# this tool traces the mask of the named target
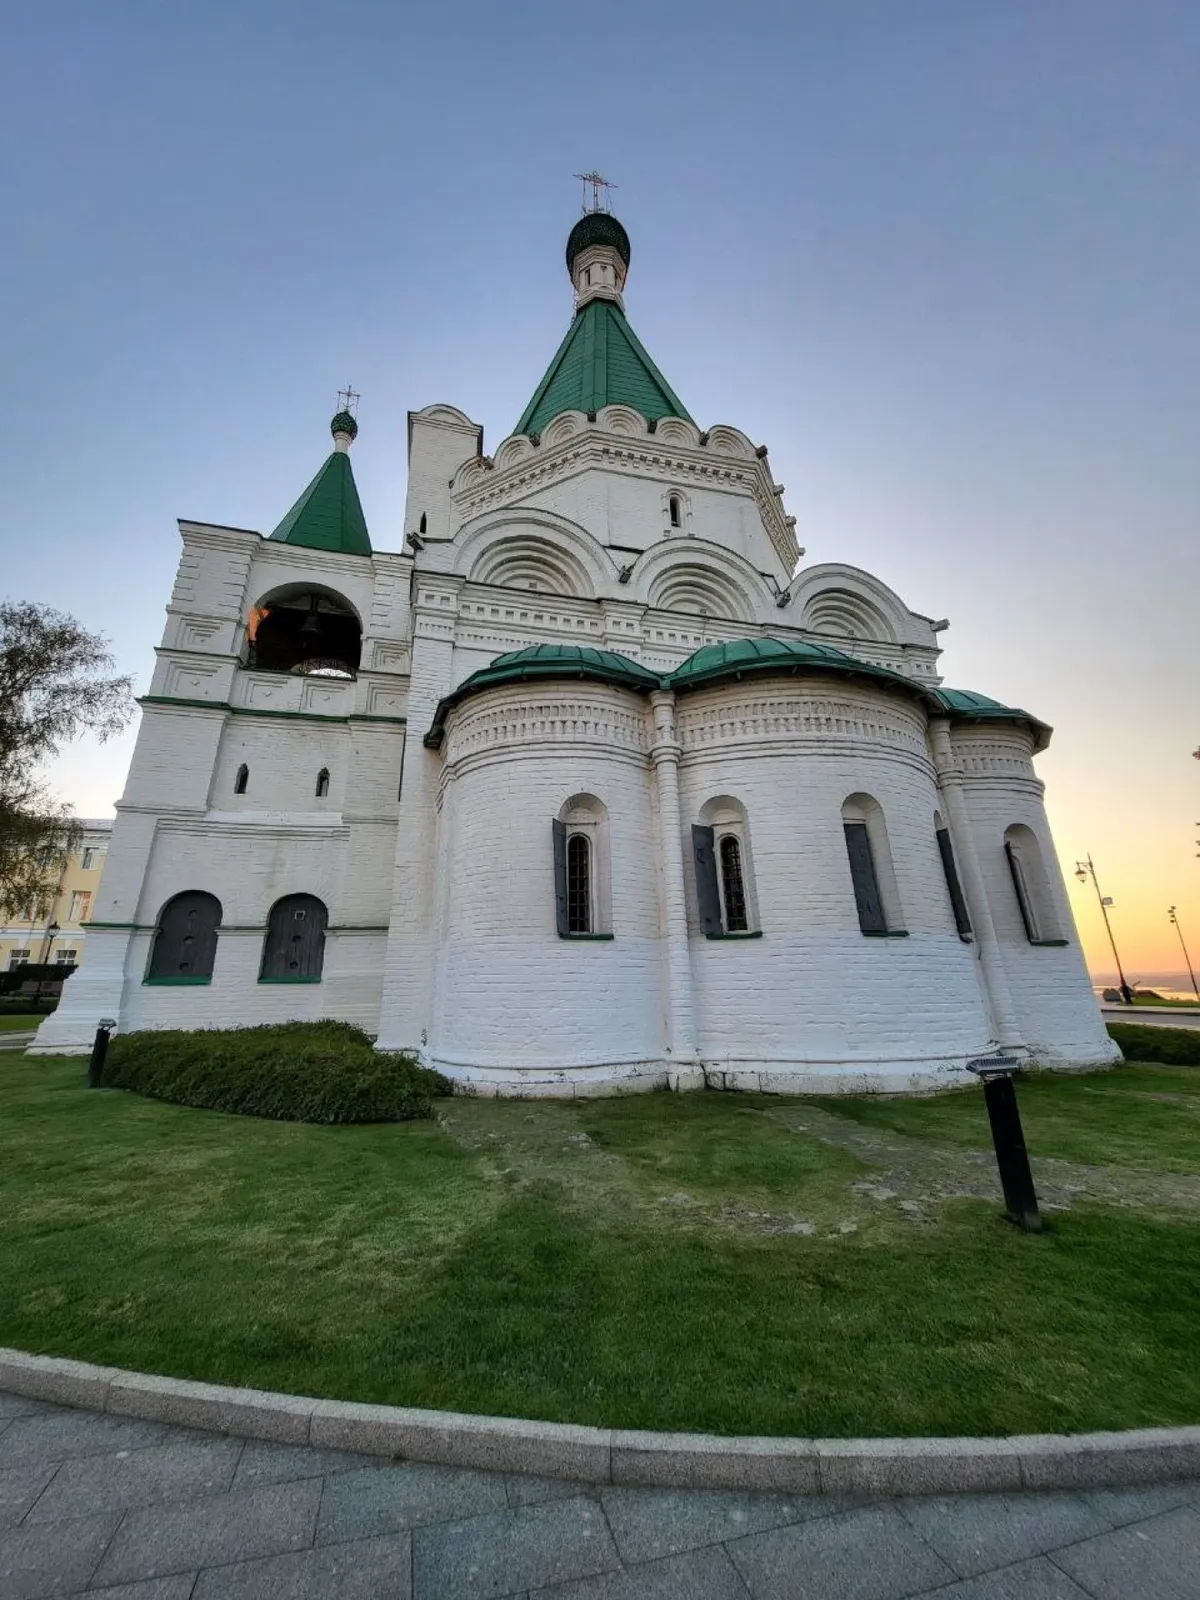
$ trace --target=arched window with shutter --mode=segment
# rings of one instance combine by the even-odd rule
[[[298,894],[281,898],[271,909],[263,950],[259,983],[314,983],[321,982],[328,913],[324,903],[314,896]]]
[[[964,942],[971,942],[974,937],[969,913],[958,872],[951,835],[939,812],[934,811],[935,834],[950,902],[958,934]]]
[[[724,794],[707,801],[701,809],[701,822],[692,825],[692,852],[698,917],[701,931],[707,938],[760,935],[754,888],[747,812],[740,799]]]
[[[218,929],[222,918],[222,904],[212,895],[202,891],[187,891],[175,896],[163,906],[156,927],[146,979],[147,983],[206,984],[211,981],[214,968]]]
[[[1037,837],[1027,825],[1015,824],[1007,829],[1004,836],[1004,848],[1022,930],[1027,941],[1034,945],[1065,945],[1068,941],[1062,938],[1048,876]]]
[[[552,832],[557,932],[561,938],[612,939],[612,933],[608,826],[607,809],[595,795],[579,794],[568,800],[552,822]]]
[[[855,904],[861,933],[869,937],[906,937],[884,814],[877,800],[868,794],[857,793],[848,797],[842,808],[843,829]]]

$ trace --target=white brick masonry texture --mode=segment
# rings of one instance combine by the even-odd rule
[[[963,770],[965,796],[1009,984],[1026,1045],[1034,1058],[1053,1065],[1079,1065],[1117,1060],[1119,1052],[1105,1030],[1086,971],[1068,897],[1056,857],[1043,804],[1041,784],[1033,772],[1029,737],[1018,729],[1002,728],[956,731],[951,739]],[[1046,933],[1068,941],[1063,947],[1032,945],[1026,937],[1004,849],[1004,832],[1014,824],[1025,824],[1037,839],[1055,923]]]
[[[624,691],[591,684],[549,684],[503,689],[463,704],[446,744],[447,783],[441,818],[447,896],[430,1060],[454,1076],[470,1076],[470,1069],[584,1073],[599,1079],[650,1063],[662,1075],[666,1037],[662,997],[661,916],[644,699]],[[593,794],[607,808],[613,941],[560,939],[556,931],[551,822],[575,794]]]
[[[831,677],[753,679],[655,703],[621,689],[573,681],[506,686],[462,703],[438,752],[421,744],[440,698],[500,652],[543,641],[610,647],[665,671],[706,640],[799,633],[801,617],[869,616],[869,633],[836,641],[851,653],[936,682],[936,641],[928,623],[871,575],[836,564],[806,569],[788,610],[774,603],[789,576],[759,500],[770,486],[749,442],[725,429],[650,442],[638,418],[558,419],[540,448],[514,440],[482,459],[476,425],[449,406],[413,413],[404,535],[426,523],[422,552],[353,558],[277,545],[245,531],[182,523],[183,549],[152,687],[144,715],[80,967],[38,1035],[35,1051],[86,1050],[103,1014],[130,1028],[209,1027],[331,1015],[363,1025],[384,1048],[408,1048],[480,1093],[572,1095],[708,1081],[761,1089],[924,1089],[965,1078],[965,1062],[996,1047],[998,993],[1007,1045],[1061,1067],[1115,1058],[1089,986],[1023,730],[1005,725],[938,725],[936,767],[926,711],[907,695]],[[301,679],[243,668],[248,609],[268,594],[318,587],[344,598],[365,626],[358,680]],[[556,933],[551,821],[573,794],[595,795],[606,811],[597,863],[611,910],[612,940],[562,940]],[[758,938],[705,939],[697,920],[690,826],[721,796],[746,816],[745,865]],[[883,811],[905,937],[869,938],[860,933],[842,829],[842,804],[851,794],[871,796]],[[148,985],[143,981],[162,904],[188,888],[216,894],[224,914],[210,985]],[[319,985],[259,985],[257,978],[269,908],[279,896],[315,893],[330,911],[325,966]],[[1028,942],[1004,854],[1004,832],[1020,823],[1040,842],[1045,907],[1063,946]],[[934,811],[950,826],[961,863],[973,843],[980,870],[959,873],[995,927],[987,959],[958,937],[935,839]],[[670,526],[670,494],[680,494],[682,527]],[[330,771],[329,794],[314,794],[320,769]]]
[[[694,876],[688,859],[690,917],[702,1060],[740,1084],[836,1080],[839,1087],[914,1087],[957,1071],[992,1043],[976,970],[975,950],[958,939],[936,843],[934,813],[938,803],[933,771],[924,749],[923,713],[895,697],[816,678],[716,688],[682,700],[678,719],[684,732],[683,791],[686,835],[705,802],[725,794],[745,807],[762,939],[706,940],[695,921]],[[907,938],[865,938],[859,928],[842,826],[842,803],[855,792],[869,794],[883,809]]]

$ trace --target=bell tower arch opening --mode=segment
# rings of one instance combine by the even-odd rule
[[[247,627],[246,666],[259,670],[354,679],[361,660],[362,628],[356,612],[344,598],[329,589],[292,585],[263,596],[251,609]]]

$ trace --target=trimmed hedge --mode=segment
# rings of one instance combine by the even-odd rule
[[[323,1021],[216,1030],[135,1032],[113,1036],[105,1062],[104,1084],[187,1106],[272,1119],[318,1123],[371,1123],[430,1118],[433,1114],[432,1098],[453,1092],[451,1082],[405,1055],[376,1052],[365,1032],[345,1022]]]
[[[38,1001],[33,994],[24,994],[18,993],[0,995],[0,1015],[31,1014],[48,1015],[56,1009],[58,1002],[57,996],[44,996]]]
[[[1143,1062],[1156,1062],[1175,1065],[1200,1065],[1200,1029],[1180,1028],[1143,1024],[1109,1023],[1107,1031],[1120,1047],[1127,1060]]]

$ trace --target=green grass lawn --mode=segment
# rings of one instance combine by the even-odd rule
[[[1195,1011],[1200,1008],[1200,1001],[1193,999],[1178,999],[1135,995],[1133,1001],[1134,1006],[1168,1007]]]
[[[1130,1167],[1166,1173],[1200,1174],[1200,1067],[1156,1064],[1122,1066],[1110,1071],[1086,1075],[1041,1073],[1018,1079],[1018,1098],[1028,1148],[1038,1155],[1082,1163]],[[918,1099],[860,1096],[817,1100],[827,1110],[868,1127],[962,1148],[978,1148],[987,1128],[980,1123],[980,1097],[963,1092]]]
[[[442,1101],[439,1122],[328,1128],[241,1119],[83,1087],[85,1061],[0,1059],[0,1344],[168,1374],[319,1395],[631,1427],[816,1435],[1048,1431],[1196,1422],[1200,1417],[1200,1122],[1200,1069],[1140,1068],[1021,1084],[1029,1146],[1059,1159],[1037,1172],[1050,1226],[1037,1238],[1010,1229],[990,1193],[994,1178],[982,1098],[976,1090],[915,1101],[658,1094],[593,1102]]]
[[[45,1018],[45,1013],[21,1014],[0,1014],[0,1033],[14,1031],[30,1031],[36,1028]]]

